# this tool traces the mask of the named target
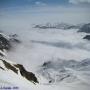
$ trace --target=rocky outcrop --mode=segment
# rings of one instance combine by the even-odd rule
[[[23,65],[19,64],[12,63],[7,60],[5,57],[5,60],[3,56],[4,56],[3,52],[4,54],[4,50],[8,51],[14,46],[11,44],[16,43],[21,43],[21,41],[17,39],[17,34],[11,35],[9,35],[8,39],[5,35],[1,34],[0,35],[0,70],[8,71],[12,71],[16,74],[19,75],[17,74],[21,74],[21,77],[23,77],[27,79],[29,81],[35,84],[35,83],[39,83],[39,82],[36,76],[35,77],[35,73],[34,75],[33,73],[26,70]]]
[[[2,60],[6,68],[13,71],[14,72],[18,74],[18,70],[12,65],[4,60]]]
[[[3,52],[4,49],[9,50],[11,47],[9,40],[6,38],[1,34],[0,35],[0,50],[2,50]]]
[[[31,73],[33,72],[29,72],[22,66],[24,65],[19,64],[15,64],[17,65],[13,65],[18,68],[19,68],[21,75],[27,79],[28,80],[34,83],[39,83],[35,75],[36,74]]]
[[[22,42],[18,39],[18,35],[16,34],[11,35],[7,36],[1,33],[0,34],[0,50],[3,50],[1,51],[5,50],[9,50],[13,47],[12,43],[13,44],[17,43],[15,44],[20,43]]]
[[[85,24],[80,28],[79,32],[81,32],[90,33],[90,23],[86,24]]]
[[[5,61],[7,60],[0,59],[0,62],[4,63],[2,64],[4,65],[0,65],[0,69],[6,71],[6,70],[10,70],[17,74],[18,75],[20,73],[22,77],[23,77],[30,81],[31,83],[32,81],[35,85],[35,83],[39,83],[36,76],[34,76],[36,75],[31,72],[28,72],[24,67],[23,65],[19,64],[13,64],[9,62]],[[4,66],[6,67],[3,67]]]
[[[0,69],[4,70],[5,69],[0,66]]]
[[[85,39],[90,40],[90,35],[86,35],[83,39]]]
[[[18,39],[18,35],[17,34],[9,35],[7,36],[2,33],[0,33],[0,56],[4,57],[5,56],[4,51],[10,51],[13,47],[14,49],[15,45],[20,44],[22,42]]]
[[[18,39],[18,35],[16,34],[12,34],[14,35],[9,35],[10,39],[8,40],[11,42],[20,43],[22,42]]]

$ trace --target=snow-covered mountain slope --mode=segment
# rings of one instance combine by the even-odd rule
[[[86,59],[79,62],[80,61],[70,60],[68,61],[60,59],[56,59],[58,60],[53,60],[46,62],[42,63],[44,64],[40,66],[38,71],[37,71],[40,75],[46,79],[47,79],[47,83],[51,83],[49,84],[54,83],[54,84],[57,83],[63,83],[61,82],[71,83],[79,81],[81,81],[87,84],[90,84],[89,80],[90,78],[90,59]]]
[[[0,33],[0,50],[3,50],[1,51],[6,50],[7,50],[7,51],[11,49],[13,46],[12,44],[17,43],[15,44],[20,43],[20,40],[18,40],[17,36],[18,38],[17,34],[11,35],[8,36],[2,33]]]
[[[89,41],[84,40],[83,37],[87,34],[82,33],[78,33],[77,30],[64,31],[60,30],[59,31],[52,29],[53,30],[49,29],[47,31],[34,29],[35,30],[31,30],[24,33],[22,31],[22,34],[18,32],[19,36],[21,35],[20,39],[19,41],[18,36],[17,34],[9,35],[8,38],[3,36],[8,42],[10,45],[10,49],[8,50],[4,48],[0,51],[3,53],[5,53],[8,55],[4,57],[1,56],[0,63],[0,76],[1,74],[0,85],[3,86],[11,86],[12,88],[16,86],[21,90],[25,90],[25,88],[28,90],[51,90],[49,89],[56,90],[61,90],[59,89],[66,90],[74,90],[76,89],[89,90],[90,86],[89,88],[90,82],[89,84],[90,72],[90,59],[86,59],[84,58],[89,58],[89,50],[90,52],[89,45],[90,47]],[[35,85],[31,82],[37,82],[39,81],[39,84]],[[24,39],[24,34],[27,34]],[[63,37],[67,35],[69,35],[67,37]],[[2,43],[4,43],[1,38]],[[33,72],[28,72],[28,71],[32,71]],[[32,75],[33,77],[32,79],[31,77]],[[43,38],[40,37],[45,37]],[[8,51],[7,53],[5,52]],[[19,64],[16,63],[21,63]],[[29,38],[28,36],[29,34]],[[6,76],[7,74],[7,78]]]
[[[17,13],[11,13],[7,11],[7,13],[2,13],[2,16],[0,16],[0,30],[7,35],[8,35],[8,41],[10,45],[11,46],[9,50],[1,50],[0,52],[4,54],[2,58],[2,55],[1,58],[0,78],[1,77],[0,83],[1,81],[0,86],[14,86],[12,85],[17,86],[22,90],[26,90],[24,89],[31,90],[81,90],[89,90],[90,88],[89,77],[90,79],[90,65],[86,63],[89,63],[90,53],[90,41],[85,39],[82,39],[88,34],[83,32],[78,32],[79,30],[70,24],[68,24],[69,23],[71,23],[73,17],[73,22],[78,21],[74,18],[78,16],[79,22],[83,23],[82,20],[85,22],[85,14],[83,19],[81,16],[76,14],[73,16],[71,16],[71,13],[67,15],[65,13],[63,14],[59,13],[54,17],[55,14],[50,13],[49,15],[44,13],[44,14],[37,13],[32,14],[27,12],[22,13],[23,11]],[[60,22],[67,21],[67,22],[67,26],[66,23],[61,24],[61,26],[56,26],[60,28],[59,29],[51,27],[47,28],[48,29],[40,28],[33,28],[33,23],[35,23],[35,25],[40,25],[37,23],[42,23],[42,25],[44,25],[43,23],[47,23],[49,18],[49,22],[53,23],[56,22]],[[27,75],[29,71],[33,72],[37,78],[39,82],[39,84],[34,85],[31,81],[27,80],[26,73]],[[12,70],[14,69],[6,68],[3,62],[3,61],[10,64],[8,65],[16,70],[14,71]],[[69,29],[67,31],[66,28],[70,25]],[[78,26],[82,27],[82,25],[78,23]],[[66,17],[68,18],[69,15],[70,17],[66,21]],[[63,18],[62,18],[65,14],[67,16]],[[22,73],[22,69],[24,70],[24,74]],[[89,19],[88,16],[86,22]],[[8,60],[12,61],[13,62],[9,62]],[[50,16],[54,15],[53,16],[53,17]],[[83,64],[84,62],[85,66]],[[15,73],[15,72],[17,72],[19,73]],[[59,17],[62,16],[61,18]]]
[[[22,66],[24,65],[19,64],[15,64],[11,63],[6,60],[0,59],[0,69],[4,70],[5,71],[12,71],[18,75],[19,74],[23,77],[27,79],[27,80],[32,82],[35,83],[39,83],[35,75],[31,72],[26,71],[24,67]]]
[[[13,44],[21,43],[20,42],[19,40],[15,38],[16,36],[16,34],[8,36],[5,36],[5,35],[1,33],[0,36],[0,89],[4,89],[9,88],[13,89],[17,88],[18,89],[19,87],[23,89],[24,90],[22,87],[24,87],[24,88],[28,86],[29,85],[31,85],[32,88],[33,84],[39,83],[39,82],[36,76],[31,72],[29,72],[25,69],[23,65],[19,64],[17,64],[8,60],[7,59],[7,58],[4,53],[7,53],[4,51],[10,51],[11,48],[13,48]],[[25,87],[22,85],[26,85]]]

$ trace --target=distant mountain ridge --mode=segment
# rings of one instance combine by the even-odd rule
[[[78,32],[90,33],[90,23],[84,24],[76,24],[76,25],[64,23],[56,23],[54,24],[48,23],[44,24],[37,24],[33,26],[33,28],[46,29],[60,29],[65,30],[74,29],[78,29]]]
[[[79,24],[75,25],[66,23],[53,23],[55,24],[49,23],[45,23],[47,24],[38,24],[34,25],[33,29],[34,28],[46,29],[50,29],[48,28],[53,29],[60,29],[64,30],[71,29],[78,29],[82,27],[83,25],[84,24]]]

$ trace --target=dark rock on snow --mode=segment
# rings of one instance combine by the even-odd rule
[[[78,32],[81,32],[90,33],[90,23],[86,24],[84,24],[80,29]]]
[[[9,50],[11,47],[9,40],[5,38],[1,33],[0,36],[0,50],[5,50],[3,49]]]
[[[86,35],[83,39],[85,39],[90,40],[90,35]]]
[[[26,71],[24,67],[22,66],[24,65],[19,64],[15,64],[17,65],[13,65],[18,68],[19,68],[21,75],[30,81],[34,83],[39,83],[35,75],[36,74],[34,74],[31,72]]]
[[[7,68],[9,70],[11,70],[17,74],[18,74],[19,71],[22,77],[23,76],[24,77],[31,82],[33,82],[35,85],[35,83],[39,83],[39,81],[38,81],[36,76],[34,76],[36,75],[31,72],[29,72],[22,66],[24,65],[18,64],[12,64],[2,59],[0,59],[3,63],[6,69]],[[5,70],[4,68],[0,66],[0,69]]]
[[[18,73],[18,70],[13,66],[9,63],[4,60],[2,60],[6,68],[11,70],[15,72],[16,73]]]
[[[1,61],[3,63],[5,67],[2,67],[2,64],[0,67],[1,70],[7,70],[5,69],[10,70],[11,70],[15,73],[18,74],[19,71],[22,77],[24,77],[31,82],[33,82],[35,85],[35,83],[39,83],[36,76],[34,76],[36,75],[31,72],[28,72],[24,67],[23,65],[19,64],[13,64],[9,62],[5,59],[0,59],[0,63]],[[21,41],[17,39],[17,34],[11,35],[10,34],[9,38],[7,38],[2,34],[0,34],[0,51],[1,49],[0,54],[1,57],[5,55],[3,55],[4,50],[8,50],[7,51],[11,49],[12,48],[12,44],[13,42],[16,43],[20,43]]]

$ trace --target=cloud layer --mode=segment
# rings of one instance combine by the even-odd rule
[[[37,1],[36,0],[35,5],[41,6],[45,6],[47,4],[39,1]]]
[[[69,3],[76,4],[90,4],[90,0],[69,0]]]

